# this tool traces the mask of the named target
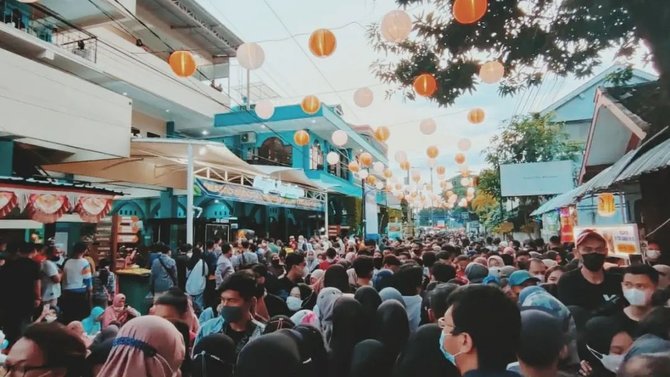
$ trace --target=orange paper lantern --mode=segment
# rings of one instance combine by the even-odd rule
[[[405,171],[408,171],[410,167],[410,165],[409,161],[404,161],[400,163],[400,168]]]
[[[392,170],[390,168],[386,168],[383,173],[384,177],[388,179],[390,179],[393,175]]]
[[[370,153],[366,152],[362,152],[359,156],[359,163],[360,163],[362,167],[367,167],[371,165],[373,161],[373,159]]]
[[[616,212],[616,207],[615,198],[612,193],[602,193],[598,195],[598,199],[597,212],[599,216],[608,217],[613,216]]]
[[[461,153],[457,153],[455,156],[455,162],[458,164],[463,164],[465,161],[465,155]]]
[[[436,158],[438,156],[439,152],[438,148],[435,146],[429,146],[426,151],[427,156],[432,159]]]
[[[442,175],[446,174],[446,168],[443,166],[437,166],[436,168],[436,172],[438,175]]]
[[[197,68],[196,62],[191,52],[187,51],[174,51],[169,57],[168,61],[171,68],[176,75],[180,77],[189,77],[195,73]]]
[[[356,173],[359,171],[360,171],[360,166],[356,161],[352,161],[348,164],[348,168],[351,172]]]
[[[310,140],[310,137],[308,132],[304,130],[299,130],[294,133],[294,141],[296,145],[300,146],[304,146],[308,144]]]
[[[477,124],[483,122],[485,118],[485,113],[483,109],[479,108],[476,108],[471,110],[468,114],[468,121],[473,124]]]
[[[372,175],[369,175],[366,179],[366,183],[372,186],[376,184],[377,180],[376,176]]]
[[[462,24],[471,24],[480,20],[486,13],[488,5],[488,0],[455,0],[453,5],[452,12],[455,19]]]
[[[315,96],[314,95],[305,96],[301,104],[302,111],[309,115],[313,115],[317,113],[319,110],[321,106],[320,100]]]
[[[413,86],[416,93],[420,95],[425,97],[429,97],[433,95],[437,89],[437,82],[433,75],[425,73],[418,76],[414,81]]]
[[[310,50],[315,56],[320,57],[327,57],[331,55],[335,50],[337,44],[335,35],[331,31],[327,29],[318,29],[312,33],[309,39],[309,46]]]
[[[390,136],[390,131],[388,127],[384,126],[380,126],[375,130],[374,135],[375,139],[381,142],[384,142],[388,140]]]

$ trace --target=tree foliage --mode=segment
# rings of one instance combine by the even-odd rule
[[[429,10],[417,17],[414,24],[414,36],[399,44],[386,43],[380,36],[377,25],[372,25],[368,31],[370,41],[377,50],[387,53],[388,58],[373,63],[373,71],[383,82],[396,85],[396,90],[401,90],[406,97],[413,99],[412,82],[421,73],[432,73],[439,83],[437,92],[431,99],[444,106],[452,104],[458,96],[475,89],[478,82],[476,75],[482,62],[495,59],[504,64],[506,74],[499,87],[500,94],[513,94],[524,88],[540,84],[548,71],[560,76],[572,74],[578,77],[591,76],[594,68],[601,64],[601,54],[604,49],[617,48],[619,56],[630,57],[644,44],[651,50],[650,58],[661,75],[662,85],[667,96],[670,91],[670,35],[667,28],[670,23],[670,3],[666,0],[489,0],[487,13],[478,23],[464,26],[452,19],[451,12],[452,0],[395,0],[402,7],[421,3]]]

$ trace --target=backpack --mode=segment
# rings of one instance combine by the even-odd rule
[[[204,259],[200,259],[194,267],[188,274],[185,287],[186,293],[192,296],[196,296],[202,294],[205,290],[208,273],[208,268],[207,263],[205,263]],[[198,268],[199,264],[201,267],[201,273],[199,274],[195,273]]]

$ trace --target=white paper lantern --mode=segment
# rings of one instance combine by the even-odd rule
[[[366,179],[369,175],[368,171],[366,170],[361,170],[358,174],[361,179]]]
[[[331,137],[331,139],[334,145],[340,147],[344,146],[347,142],[348,140],[348,136],[346,132],[342,130],[338,130],[334,131]]]
[[[474,195],[475,193],[475,188],[472,187],[468,187],[468,189],[466,191],[467,194],[470,195]]]
[[[385,187],[385,185],[383,181],[377,181],[375,185],[375,187],[379,190],[383,190]]]
[[[339,163],[340,159],[339,153],[332,151],[328,153],[326,157],[327,162],[331,165],[335,165],[335,164]]]
[[[421,121],[419,126],[420,128],[421,133],[426,134],[424,135],[429,135],[434,133],[437,127],[435,120],[431,118],[428,118]]]
[[[394,156],[395,160],[399,163],[403,163],[403,162],[407,161],[407,156],[406,152],[402,151],[397,151]]]
[[[269,100],[262,100],[257,102],[255,106],[255,112],[258,117],[265,120],[269,119],[273,116],[275,109],[273,103]]]
[[[374,97],[372,90],[367,87],[362,88],[358,89],[354,92],[354,103],[358,106],[362,108],[370,106],[372,104]]]
[[[236,53],[237,60],[242,67],[249,70],[254,70],[262,66],[265,58],[264,52],[262,48],[259,44],[252,42],[247,42],[249,43],[244,43],[239,46]]]
[[[462,198],[459,203],[459,206],[462,207],[467,207],[468,203],[466,199],[464,198]]]
[[[465,138],[458,140],[458,146],[459,150],[464,151],[468,151],[471,147],[472,144],[470,140],[471,139]]]
[[[447,182],[446,186],[445,184],[445,189],[448,190],[453,190],[454,187],[452,183],[451,182]]]
[[[480,69],[479,74],[480,79],[485,83],[490,84],[495,83],[499,81],[503,78],[505,72],[504,67],[500,62],[496,61],[490,61],[483,64]]]
[[[385,168],[383,163],[379,161],[377,161],[373,163],[373,169],[375,172],[379,174],[383,174],[384,172],[384,168]]]
[[[411,31],[412,27],[412,21],[409,15],[404,10],[392,10],[383,17],[380,27],[382,37],[387,41],[393,43],[400,43],[406,39]]]

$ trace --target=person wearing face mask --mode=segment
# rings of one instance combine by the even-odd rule
[[[273,254],[271,258],[269,267],[268,268],[268,272],[274,276],[275,278],[279,278],[281,276],[285,273],[284,267],[281,262],[281,258],[280,258],[279,254]]]
[[[565,273],[558,282],[558,298],[567,306],[578,306],[587,311],[590,316],[597,315],[610,315],[621,310],[622,303],[621,276],[603,269],[608,250],[606,241],[602,235],[591,229],[581,231],[576,240],[576,248],[581,260],[581,267]]]
[[[305,258],[306,262],[306,268],[309,274],[310,273],[311,273],[319,267],[319,261],[316,257],[316,252],[312,250],[306,252]]]
[[[304,256],[298,253],[290,253],[285,260],[285,266],[286,272],[284,276],[280,278],[277,284],[278,290],[277,295],[286,301],[292,289],[300,283],[304,282],[304,279],[307,275],[306,262]]]
[[[252,315],[252,311],[256,304],[257,298],[255,297],[257,286],[255,277],[246,271],[239,271],[230,276],[221,286],[219,290],[221,302],[218,308],[220,315],[203,323],[198,332],[194,345],[198,344],[201,339],[212,334],[221,333],[230,337],[235,342],[235,354],[237,355],[248,342],[262,335],[265,328],[264,324],[254,319]]]
[[[537,279],[541,283],[545,283],[545,274],[547,267],[541,259],[534,258],[530,260],[528,272]]]
[[[645,254],[645,256],[647,263],[653,266],[659,264],[670,264],[670,255],[667,253],[663,253],[659,244],[654,242],[650,242],[647,247]]]
[[[509,300],[499,288],[483,285],[468,285],[456,289],[449,297],[447,303],[448,308],[444,316],[438,320],[438,324],[442,331],[439,342],[436,346],[440,349],[445,359],[455,365],[463,377],[520,377],[518,373],[506,370],[508,363],[515,361],[520,342],[521,322],[520,313],[515,303]]]
[[[652,302],[652,296],[658,287],[659,275],[658,271],[648,265],[633,265],[626,268],[624,272],[624,276],[621,285],[624,297],[629,304],[617,315],[626,326],[626,330],[632,333],[637,327],[637,323],[653,309]]]
[[[605,377],[614,376],[617,372],[624,358],[624,356],[633,343],[633,339],[630,333],[626,331],[625,326],[619,319],[611,317],[604,317],[600,316],[593,318],[586,323],[582,336],[586,346],[585,360],[581,360],[580,375],[588,377]]]

